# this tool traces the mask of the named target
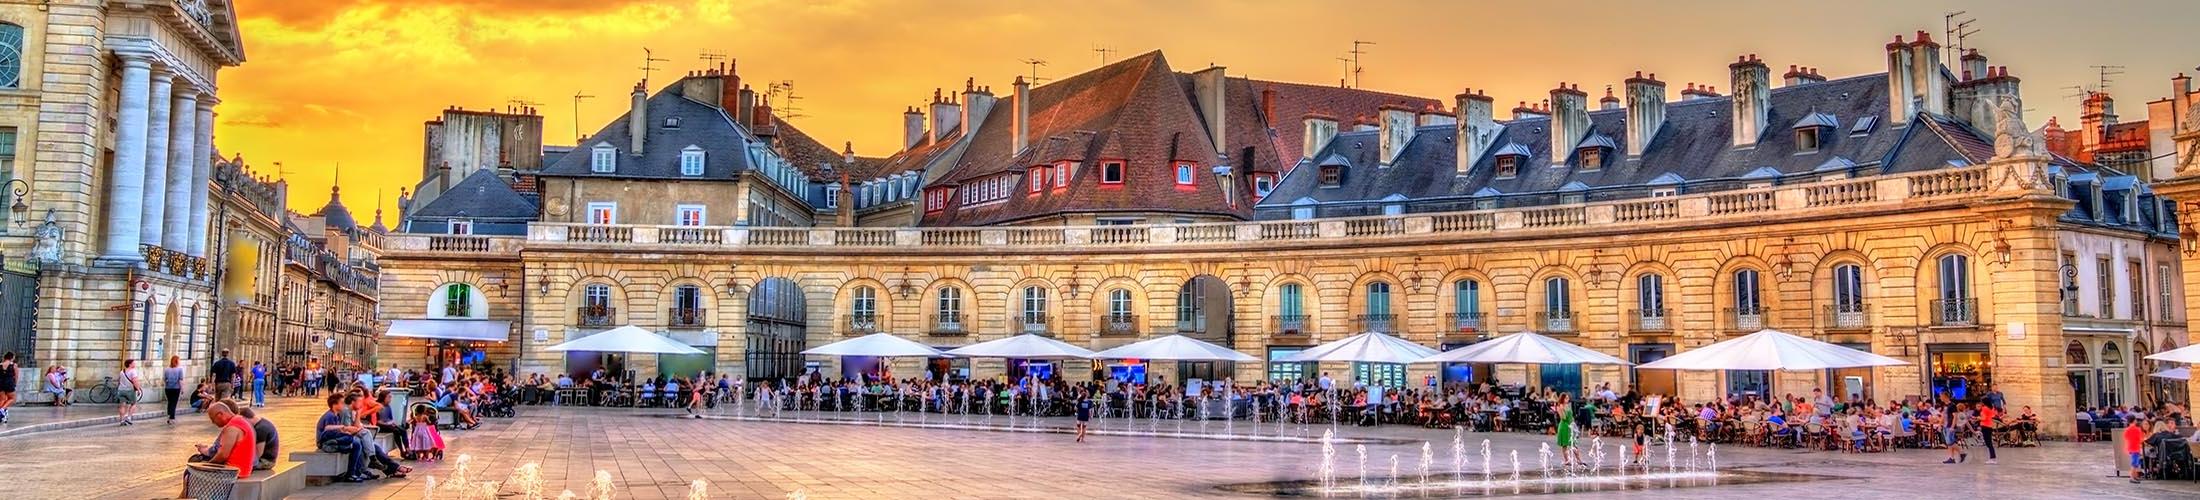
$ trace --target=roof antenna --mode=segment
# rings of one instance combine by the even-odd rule
[[[657,70],[654,66],[654,62],[669,62],[669,59],[659,58],[654,57],[651,49],[644,47],[645,54],[644,65],[640,68],[643,72],[641,83],[646,89],[649,78],[653,72]]]
[[[1095,45],[1091,50],[1097,54],[1099,59],[1099,64],[1104,67],[1107,64],[1108,60],[1114,53],[1118,52],[1116,49]]]
[[[1030,83],[1036,85],[1043,81],[1043,77],[1039,77],[1038,70],[1040,66],[1045,66],[1049,63],[1042,59],[1033,58],[1029,59],[1024,59],[1019,62],[1030,66]]]
[[[579,90],[572,96],[573,102],[573,121],[575,140],[576,146],[586,138],[580,134],[580,119],[579,106],[582,100],[595,97],[591,95],[586,95]]]
[[[1362,47],[1366,45],[1374,45],[1375,42],[1355,40],[1352,43],[1354,48],[1348,53],[1352,55],[1351,60],[1351,68],[1352,88],[1356,89],[1361,87],[1361,79],[1364,69],[1360,63],[1361,56],[1368,53]]]

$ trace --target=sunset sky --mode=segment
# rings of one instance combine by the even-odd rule
[[[1689,81],[1728,87],[1725,63],[1751,52],[1782,73],[1790,63],[1819,67],[1829,78],[1881,71],[1890,37],[1925,28],[1939,38],[1944,13],[1966,9],[1982,31],[1967,42],[2023,80],[2029,120],[2035,128],[2052,115],[2075,123],[2074,86],[2098,86],[2097,65],[2123,65],[2112,86],[2124,121],[2144,119],[2144,102],[2167,96],[2169,77],[2200,64],[2190,21],[2200,18],[2200,2],[2185,0],[2078,2],[2066,0],[1862,0],[1787,2],[1737,0],[1583,1],[1144,1],[1010,2],[879,0],[758,1],[754,0],[237,0],[248,63],[223,72],[217,145],[271,176],[282,161],[294,208],[307,213],[325,203],[339,163],[348,206],[364,220],[380,205],[394,221],[397,191],[419,181],[422,124],[447,106],[502,108],[515,99],[541,103],[550,144],[573,144],[575,93],[599,96],[579,104],[580,128],[590,132],[624,111],[626,91],[640,78],[644,46],[663,58],[653,88],[704,65],[705,50],[737,58],[744,82],[793,81],[799,115],[790,120],[830,146],[851,140],[861,155],[889,155],[899,146],[901,110],[923,102],[935,87],[959,87],[966,76],[1004,92],[1013,76],[1031,74],[1023,59],[1043,59],[1040,77],[1068,76],[1099,64],[1096,47],[1112,48],[1116,59],[1160,48],[1179,71],[1222,64],[1232,76],[1336,84],[1354,39],[1373,42],[1363,59],[1362,87],[1450,100],[1462,87],[1485,88],[1501,105],[1542,99],[1558,81],[1578,82],[1585,91],[1617,83],[1635,70],[1657,73],[1676,93]]]

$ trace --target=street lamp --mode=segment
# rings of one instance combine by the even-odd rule
[[[13,196],[14,201],[10,208],[12,216],[18,226],[27,227],[28,221],[26,217],[29,207],[24,200],[29,192],[29,184],[22,179],[10,179],[5,184]]]

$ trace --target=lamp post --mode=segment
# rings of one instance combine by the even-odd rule
[[[13,196],[13,202],[9,208],[11,215],[18,227],[28,227],[28,221],[26,217],[29,208],[25,200],[30,191],[28,182],[20,178],[8,180],[5,185]]]

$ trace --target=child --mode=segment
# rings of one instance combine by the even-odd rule
[[[1646,463],[1645,453],[1647,428],[1650,425],[1646,422],[1634,427],[1634,441],[1632,446],[1633,462],[1638,465]]]
[[[413,410],[410,420],[410,429],[407,447],[418,460],[438,461],[443,457],[444,442],[437,429],[435,409],[427,405],[416,405]]]

